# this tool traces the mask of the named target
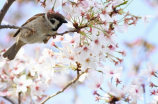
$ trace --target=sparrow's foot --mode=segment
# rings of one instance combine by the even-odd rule
[[[31,29],[26,35],[25,33],[25,37],[28,37],[36,32],[35,29]]]
[[[56,35],[51,35],[47,34],[46,36],[54,37],[53,38],[54,40],[56,37]]]
[[[53,37],[54,40],[56,37],[56,35],[51,36]]]

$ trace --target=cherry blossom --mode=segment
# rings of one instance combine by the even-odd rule
[[[84,45],[84,46],[80,48],[79,53],[80,51],[79,57],[83,58],[82,59],[82,60],[86,60],[90,55],[92,52],[91,48],[93,47],[86,45]]]
[[[79,34],[75,32],[73,37],[68,34],[65,34],[65,39],[66,37],[65,41],[62,41],[62,44],[63,46],[72,45],[78,46],[80,41],[80,34]]]
[[[81,64],[82,65],[81,70],[84,71],[89,68],[97,69],[96,68],[96,63],[94,59],[95,58],[91,56],[85,59],[86,60],[79,61]]]
[[[132,99],[132,101],[136,103],[138,99],[139,100],[144,100],[143,96],[142,98],[143,91],[142,87],[137,85],[132,85],[130,90],[129,91],[130,96]]]
[[[41,56],[40,54],[39,59],[35,59],[25,55],[24,49],[21,49],[13,61],[9,61],[3,58],[1,54],[6,50],[0,51],[0,96],[1,96],[18,97],[19,91],[21,94],[22,101],[28,101],[28,103],[41,103],[47,95],[45,95],[45,91],[55,85],[60,87],[64,87],[69,81],[72,75],[71,72],[77,72],[77,78],[79,74],[85,72],[85,73],[78,78],[81,83],[89,86],[93,90],[96,101],[103,100],[107,103],[119,103],[123,101],[133,104],[139,100],[143,100],[143,83],[145,87],[145,81],[144,76],[148,76],[148,82],[151,78],[153,76],[157,77],[157,73],[158,65],[154,66],[151,62],[147,64],[147,70],[141,70],[141,73],[128,85],[124,84],[123,80],[121,80],[122,76],[123,67],[119,65],[123,62],[122,56],[126,55],[124,50],[120,50],[118,46],[117,39],[119,36],[116,31],[122,33],[128,31],[130,25],[136,25],[138,21],[141,17],[146,24],[147,18],[152,16],[147,16],[143,17],[135,16],[129,12],[125,13],[121,5],[129,5],[123,0],[106,0],[106,2],[99,1],[95,0],[46,0],[42,1],[38,0],[44,7],[48,8],[52,7],[51,11],[61,12],[69,22],[64,28],[65,29],[62,36],[57,36],[55,40],[54,38],[50,46],[59,50],[55,51],[49,48],[43,48]],[[104,76],[107,81],[106,86],[110,90],[100,86],[103,84]],[[156,90],[152,90],[152,95],[155,95],[153,103],[158,96],[156,94],[155,96]],[[111,63],[118,66],[114,68],[110,67]],[[122,20],[117,20],[117,16],[122,16]],[[151,82],[150,87],[156,87],[156,85]],[[100,90],[104,92],[102,96],[100,93]],[[56,33],[61,33],[62,28]],[[122,55],[120,58],[115,53]],[[77,32],[71,32],[72,30]],[[108,80],[111,79],[111,82]]]
[[[41,80],[46,80],[50,78],[48,77],[52,77],[54,73],[55,61],[56,60],[53,60],[49,57],[44,57],[44,56],[39,59],[43,61],[43,62],[40,66],[40,67],[37,73],[38,73],[38,78]]]
[[[27,90],[27,87],[31,85],[32,84],[32,80],[31,79],[27,79],[26,76],[27,75],[23,75],[19,78],[16,77],[12,80],[17,84],[16,87],[17,87],[16,91],[17,93],[21,91],[24,92],[28,91]]]
[[[120,78],[118,76],[122,73],[123,67],[119,67],[114,70],[109,66],[107,65],[108,66],[104,66],[103,71],[105,74],[107,78],[112,78],[112,77],[116,78]]]
[[[70,51],[69,53],[68,50],[64,48],[63,51],[63,58],[64,56],[63,60],[60,60],[65,64],[67,64],[76,66],[77,58],[77,53],[74,52],[72,48],[71,50],[72,47],[68,47],[70,48],[69,52]],[[71,53],[70,54],[70,52],[71,52]]]
[[[147,69],[145,70],[141,70],[141,71],[140,75],[145,76],[149,77],[148,78],[148,82],[150,80],[152,76],[158,77],[155,75],[157,74],[155,74],[158,69],[158,65],[157,63],[155,67],[154,64],[152,62],[148,62],[147,65]]]
[[[10,64],[11,73],[12,72],[15,74],[19,74],[25,69],[25,65],[23,63],[19,63],[14,61],[13,60]]]
[[[145,15],[147,16],[142,16],[142,19],[144,23],[144,28],[146,28],[146,24],[152,21],[148,19],[150,18],[154,18],[154,16],[150,15]]]
[[[94,76],[92,77],[92,81],[94,81],[88,84],[88,85],[92,90],[96,90],[100,88],[102,83],[103,83],[103,76],[101,75],[100,77]]]
[[[48,87],[49,86],[45,83],[43,83],[39,81],[40,82],[35,83],[32,83],[31,88],[31,95],[37,95],[38,96],[43,94],[44,92]]]

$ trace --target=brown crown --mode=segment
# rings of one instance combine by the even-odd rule
[[[60,18],[64,20],[65,18],[63,15],[57,12],[51,12],[53,13],[48,12],[47,15],[48,18]]]

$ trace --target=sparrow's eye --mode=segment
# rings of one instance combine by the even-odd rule
[[[54,18],[51,18],[50,21],[53,25],[55,22]]]

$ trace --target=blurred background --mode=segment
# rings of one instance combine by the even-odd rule
[[[157,50],[158,42],[158,25],[157,21],[158,17],[158,0],[133,0],[133,1],[125,10],[125,12],[129,12],[137,16],[141,16],[152,15],[156,17],[154,18],[149,18],[150,22],[145,25],[143,21],[144,20],[139,20],[136,26],[130,26],[127,32],[125,33],[116,33],[118,39],[116,40],[118,41],[120,50],[124,50],[126,53],[126,57],[124,58],[124,62],[120,65],[124,67],[124,70],[122,80],[122,84],[128,85],[131,81],[134,77],[135,78],[140,70],[146,69],[146,64],[148,61],[152,61],[156,64],[158,61],[158,54]],[[46,6],[46,8],[43,8],[40,3],[37,3],[37,0],[16,0],[10,8],[5,17],[2,23],[13,25],[20,26],[28,19],[34,15],[40,13],[47,12],[52,6],[49,2],[49,6]],[[73,85],[66,90],[62,93],[53,98],[46,103],[47,104],[102,104],[105,102],[103,101],[95,102],[95,96],[93,96],[93,91],[87,86],[83,83],[78,83]],[[34,58],[38,59],[38,55],[39,57],[43,48],[52,48],[54,52],[55,51],[57,51],[51,45],[51,40],[49,40],[49,43],[45,44],[36,44],[26,45],[24,46],[25,52],[25,54],[33,58]],[[3,50],[4,48],[8,48],[15,42],[15,38],[12,37],[16,30],[10,29],[3,29],[1,30],[0,31],[0,50]],[[52,94],[62,89],[62,88],[66,83],[66,82],[74,77],[73,73],[72,76],[66,76],[66,79],[62,78],[57,80],[58,84],[54,85],[52,89],[49,89],[47,93]],[[151,101],[152,100],[152,96],[148,96],[150,95],[150,91],[148,89],[148,83],[144,82],[147,86],[145,86],[146,91],[145,94],[146,97],[145,102],[147,103]],[[0,0],[0,10],[6,1],[7,0]],[[153,83],[154,81],[158,86],[158,80],[157,83],[155,78],[152,78]],[[102,86],[103,89],[106,89],[106,84],[105,82]],[[144,101],[141,101],[137,103],[140,104],[144,103]],[[103,94],[105,93],[101,92],[99,92]]]

